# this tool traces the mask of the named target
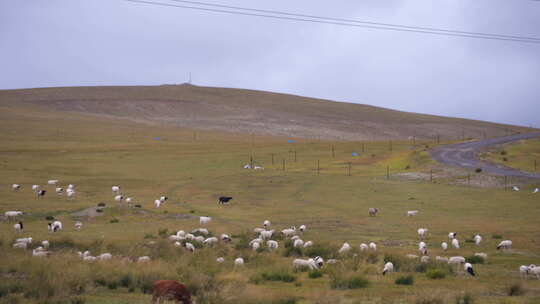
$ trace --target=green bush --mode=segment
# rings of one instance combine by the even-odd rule
[[[282,269],[278,269],[276,270],[272,270],[267,272],[263,272],[250,278],[250,281],[255,284],[259,284],[263,282],[264,281],[279,281],[289,283],[296,281],[296,276],[293,275],[288,272],[288,270]]]
[[[294,247],[287,247],[283,252],[283,256],[286,257],[295,256],[299,256],[297,257],[303,256],[303,253],[302,248],[292,246]]]
[[[102,213],[103,211],[103,209],[96,209],[97,214],[98,213]]]
[[[507,151],[503,150],[499,153],[502,155],[507,155]]]
[[[482,168],[476,168],[475,171],[477,173],[481,173],[482,172]]]
[[[442,279],[446,277],[446,273],[444,270],[440,269],[430,269],[426,272],[426,276],[431,279]]]
[[[167,237],[168,235],[168,228],[160,228],[162,229],[158,229],[158,235],[163,238]]]
[[[70,304],[85,304],[86,300],[85,298],[81,297],[74,297],[70,299]]]
[[[333,274],[330,277],[330,287],[333,289],[338,289],[342,290],[347,289],[355,289],[364,288],[368,286],[369,282],[368,280],[361,276],[356,274],[349,275]]]
[[[119,221],[119,219],[115,218],[112,219],[108,222],[113,223],[118,223]]]
[[[502,235],[497,234],[493,234],[492,237],[494,239],[502,239],[503,238]]]
[[[119,283],[120,281],[120,286],[128,288],[126,287],[128,287],[132,286],[133,280],[131,274],[125,274],[120,278]]]
[[[118,285],[116,281],[111,281],[107,283],[107,287],[112,290],[117,289]]]
[[[99,202],[97,206],[100,207],[104,207],[107,205],[103,202],[100,202],[100,204]]]
[[[408,275],[406,276],[402,276],[398,277],[395,281],[395,284],[400,285],[413,285],[414,283],[414,278],[412,275]]]
[[[472,295],[468,293],[466,293],[456,296],[455,301],[456,304],[472,304],[474,303],[474,299]]]
[[[312,246],[308,247],[303,250],[305,255],[306,256],[310,257],[314,257],[319,256],[325,259],[327,259],[334,258],[336,254],[336,250],[330,244],[318,243],[317,243]]]
[[[55,220],[54,216],[49,215],[45,217],[45,220],[50,221],[51,221]]]
[[[323,276],[323,272],[319,270],[311,270],[310,272],[309,270],[308,277],[312,279],[319,278]]]
[[[485,261],[483,257],[479,256],[478,256],[472,255],[474,256],[470,256],[466,257],[466,261],[472,264],[484,264]]]
[[[525,291],[523,287],[520,282],[516,282],[511,284],[506,287],[506,294],[509,296],[519,296],[525,293]]]

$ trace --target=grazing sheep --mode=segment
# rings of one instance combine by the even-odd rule
[[[175,234],[180,237],[185,237],[186,235],[185,231],[181,230],[180,230]]]
[[[430,259],[430,257],[426,255],[422,256],[420,259],[421,263],[429,263]]]
[[[20,221],[14,225],[14,229],[16,233],[17,232],[18,233],[23,231],[24,227],[22,221]]]
[[[84,256],[83,258],[83,262],[84,261],[92,262],[97,260],[97,257],[93,256]]]
[[[33,238],[32,237],[28,237],[26,238],[19,238],[14,241],[17,243],[22,243],[31,244],[33,240]]]
[[[474,239],[476,245],[480,245],[481,241],[482,241],[482,237],[478,234],[476,234],[473,239]]]
[[[263,223],[263,225],[265,228],[269,228],[267,227],[271,226],[271,222],[269,220],[265,220]]]
[[[68,186],[68,190],[75,190],[75,185],[73,184],[69,184]]]
[[[484,260],[488,258],[486,257],[488,257],[486,253],[482,253],[482,252],[480,253],[475,253],[474,256],[478,256],[483,258]]]
[[[461,256],[453,256],[455,257],[450,257],[448,260],[448,264],[462,264],[466,262],[465,258]]]
[[[171,235],[167,238],[171,241],[181,241],[185,240],[185,237],[183,237],[176,235]]]
[[[120,191],[120,186],[113,186],[111,187],[113,194],[118,194]]]
[[[222,257],[219,257],[215,260],[217,261],[215,262],[222,263],[226,260]]]
[[[16,191],[20,190],[21,186],[18,184],[13,184],[12,186],[12,190],[15,191]]]
[[[255,242],[251,244],[252,249],[255,251],[256,251],[260,248],[261,244],[260,242]]]
[[[173,280],[158,280],[154,282],[153,287],[152,302],[153,304],[160,303],[164,300],[173,300],[175,303],[190,304],[192,303],[191,298],[191,294],[185,285]]]
[[[221,205],[229,204],[230,200],[234,199],[231,197],[222,196],[218,198],[218,204],[223,204]]]
[[[299,237],[301,236],[295,235],[291,237],[291,240],[294,241],[301,238]]]
[[[457,233],[455,232],[450,232],[448,235],[449,239],[455,239],[457,235]]]
[[[257,234],[261,233],[262,232],[267,230],[265,228],[261,228],[257,227],[258,228],[254,228],[253,232]]]
[[[313,242],[312,241],[308,241],[304,243],[303,247],[306,248],[313,246]]]
[[[47,191],[45,190],[38,190],[36,193],[38,199],[42,197],[46,194]]]
[[[32,185],[32,189],[35,193],[36,192],[40,189],[40,186],[38,185]]]
[[[194,234],[197,233],[205,235],[208,235],[209,233],[208,229],[204,228],[199,228],[192,230],[193,235]]]
[[[38,248],[33,250],[32,251],[32,256],[39,257],[46,257],[50,254],[49,253],[48,251],[41,250]]]
[[[539,188],[535,188],[533,191],[533,193],[538,193],[540,190]]]
[[[155,208],[159,208],[162,203],[160,200],[155,200],[154,202]]]
[[[139,257],[137,261],[140,263],[141,262],[149,262],[151,260],[149,256],[143,256]]]
[[[362,251],[368,250],[369,246],[367,244],[363,243],[362,242],[359,246],[361,252]]]
[[[80,230],[81,229],[83,224],[81,223],[83,222],[77,221],[74,225],[76,230]]]
[[[382,274],[385,275],[388,273],[393,272],[394,268],[394,266],[392,262],[387,262],[384,266]]]
[[[175,247],[182,247],[182,243],[181,243],[177,241],[173,244]]]
[[[127,197],[125,200],[125,202],[129,205],[131,205],[133,202],[133,198],[131,197]]]
[[[410,259],[416,259],[420,256],[412,254],[411,254],[407,254],[406,257]]]
[[[264,170],[264,167],[255,165],[254,168],[254,170]]]
[[[75,198],[76,192],[73,190],[71,189],[69,189],[66,191],[68,199],[72,199]]]
[[[528,273],[535,276],[538,279],[540,279],[540,267],[536,267],[535,265],[531,265],[530,267],[529,265]]]
[[[216,237],[212,237],[205,239],[203,242],[203,244],[208,245],[212,245],[218,242],[218,238]]]
[[[415,216],[419,213],[418,212],[417,210],[412,210],[414,211],[407,211],[407,216]]]
[[[460,247],[459,240],[455,238],[453,238],[451,243],[454,248],[459,249],[460,249]]]
[[[268,240],[266,244],[269,249],[278,249],[279,247],[278,242],[273,240]]]
[[[62,223],[59,221],[55,221],[52,223],[48,223],[48,231],[51,232],[56,232],[63,229]]]
[[[420,239],[424,239],[426,237],[428,230],[427,228],[420,228],[417,230],[418,236],[419,234]]]
[[[196,236],[193,240],[198,242],[201,243],[206,239],[202,236]]]
[[[232,239],[229,235],[225,234],[221,234],[220,237],[221,241],[226,242],[231,242],[232,240]]]
[[[64,191],[64,189],[60,187],[56,187],[55,190],[55,192],[59,195],[63,195]]]
[[[195,251],[195,246],[191,243],[187,242],[189,243],[185,243],[185,246],[188,251],[193,252]]]
[[[378,214],[378,209],[376,208],[369,208],[368,213],[369,211],[369,215],[373,217],[376,216],[377,212]]]
[[[521,265],[519,268],[520,275],[523,279],[523,277],[527,277],[527,276],[529,272],[529,267],[525,265]]]
[[[338,252],[341,254],[341,253],[345,253],[351,250],[351,247],[346,241],[339,250]]]
[[[436,256],[435,260],[438,262],[441,262],[448,263],[449,259],[446,257]]]
[[[301,233],[305,232],[306,228],[306,225],[301,225],[299,228],[300,232],[303,232]]]
[[[515,186],[512,186],[512,190],[515,191],[520,191],[519,187]]]
[[[168,200],[168,197],[166,196],[162,196],[158,199],[163,203]]]
[[[13,244],[13,248],[26,249],[27,247],[27,243],[20,242],[20,243],[18,242]]]
[[[426,247],[423,247],[419,249],[420,254],[423,256],[424,256],[428,255],[428,251]]]
[[[49,248],[50,244],[48,240],[43,240],[41,243],[44,248],[47,249]]]
[[[205,225],[209,223],[212,219],[211,217],[201,216],[200,217],[200,225]]]
[[[310,258],[311,259],[305,260],[307,259],[294,259],[293,262],[293,266],[295,270],[301,269],[304,268],[308,268],[311,270],[319,269],[320,266],[319,265],[315,260]]]
[[[97,259],[102,260],[110,260],[112,258],[112,254],[108,253],[104,253],[102,254],[98,256],[97,255]]]
[[[497,247],[497,249],[510,249],[512,245],[512,241],[510,240],[503,240],[505,241],[501,241]]]
[[[265,230],[260,232],[260,238],[264,240],[267,240],[271,238],[274,232],[274,230]]]
[[[468,272],[471,276],[475,276],[475,273],[473,268],[471,264],[469,263],[465,263],[464,266],[464,270]]]
[[[193,234],[189,233],[188,232],[185,236],[185,239],[188,240],[193,240],[195,237]]]
[[[296,227],[294,226],[290,227],[292,228],[282,230],[281,232],[283,233],[285,237],[289,237],[296,233]]]
[[[244,259],[240,257],[236,258],[234,261],[234,265],[237,266],[243,266],[244,264]]]
[[[448,248],[448,244],[446,242],[443,242],[441,243],[441,247],[445,252]]]
[[[377,247],[375,243],[374,242],[370,242],[369,244],[369,248],[372,250],[376,251],[377,249]]]
[[[294,241],[293,246],[294,247],[303,247],[304,243],[303,240],[299,239],[298,239]]]
[[[19,211],[8,211],[4,213],[5,216],[8,220],[14,217],[20,216],[23,215],[23,212]]]
[[[420,243],[419,241],[418,247],[419,249],[426,248],[427,246],[425,242],[421,241]]]
[[[58,182],[58,180],[48,180],[48,185],[56,185]]]
[[[120,202],[124,200],[124,196],[122,195],[116,195],[114,198],[115,201]]]

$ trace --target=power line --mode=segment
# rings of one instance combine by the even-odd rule
[[[523,39],[538,41],[540,42],[540,38],[519,36],[495,34],[455,30],[449,29],[443,29],[427,27],[411,26],[397,24],[373,22],[360,20],[329,17],[323,17],[314,15],[310,15],[286,12],[282,11],[257,9],[225,5],[195,1],[179,0],[168,0],[168,1],[192,4],[214,7],[218,7],[223,8],[257,12],[262,13],[266,13],[289,16],[326,20],[341,22],[365,24],[389,27],[403,28],[408,29],[421,30],[450,33],[472,35],[496,37],[500,38]],[[540,1],[540,0],[532,0],[535,1]]]
[[[540,44],[540,40],[529,40],[532,39],[527,37],[511,38],[506,38],[494,36],[484,35],[465,34],[446,32],[441,32],[426,30],[419,30],[394,27],[388,27],[375,25],[357,24],[343,22],[327,21],[292,17],[268,15],[263,14],[217,9],[174,4],[139,0],[122,0],[128,2],[137,3],[160,6],[190,9],[239,15],[260,17],[293,21],[297,21],[324,24],[328,24],[361,28],[385,30],[405,32],[420,33],[444,36],[450,36],[471,38],[506,41],[529,43]]]

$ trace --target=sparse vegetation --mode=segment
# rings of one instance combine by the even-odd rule
[[[414,278],[412,275],[408,275],[406,276],[402,276],[398,277],[395,281],[395,284],[400,285],[413,285],[414,283]]]

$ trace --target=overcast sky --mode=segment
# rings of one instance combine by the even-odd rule
[[[451,37],[269,19],[132,3],[120,0],[0,0],[0,89],[58,86],[127,85],[151,85],[186,82],[191,71],[195,85],[245,88],[289,93],[372,105],[408,111],[462,117],[540,127],[540,44]],[[201,0],[213,3],[360,20],[540,38],[540,1],[526,0],[338,0],[330,1],[296,0],[251,1],[245,0]],[[148,0],[172,3],[166,0]]]

